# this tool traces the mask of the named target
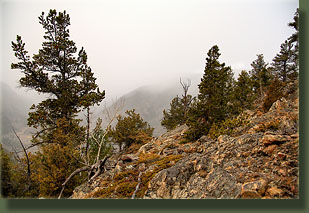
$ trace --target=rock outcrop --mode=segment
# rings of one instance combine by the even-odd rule
[[[247,111],[247,124],[237,129],[237,133],[232,136],[222,135],[215,139],[204,136],[197,141],[190,143],[183,143],[183,136],[188,127],[184,125],[177,128],[142,146],[133,154],[124,154],[112,156],[107,162],[105,170],[90,186],[87,182],[74,190],[72,198],[133,198],[143,198],[147,199],[160,198],[173,199],[184,198],[227,198],[231,199],[244,198],[254,199],[259,198],[298,198],[298,179],[299,175],[298,162],[298,95],[291,98],[282,98],[274,103],[268,112],[262,113]]]

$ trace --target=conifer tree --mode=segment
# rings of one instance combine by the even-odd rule
[[[74,42],[70,39],[69,32],[70,18],[66,11],[57,13],[56,10],[50,10],[46,18],[43,11],[39,18],[39,22],[45,31],[44,40],[41,48],[38,53],[33,55],[31,59],[20,36],[17,36],[16,43],[12,42],[12,47],[19,62],[11,65],[11,69],[19,69],[24,75],[19,81],[21,86],[29,88],[41,93],[51,96],[37,105],[32,105],[28,120],[28,125],[35,128],[40,128],[40,133],[54,129],[57,125],[56,123],[58,119],[65,118],[75,129],[79,122],[75,117],[80,110],[101,102],[105,95],[105,92],[100,92],[96,83],[91,69],[87,64],[87,55],[83,47],[77,54],[77,49]]]
[[[292,74],[296,71],[295,69],[295,65],[293,61],[293,54],[292,47],[293,49],[292,43],[291,43],[286,40],[280,47],[281,47],[280,52],[274,57],[272,65],[272,69],[274,73],[275,76],[284,82],[285,82],[291,77],[296,75],[294,74],[295,75]]]
[[[164,109],[163,112],[163,119],[160,124],[168,130],[174,129],[177,125],[179,125],[184,124],[186,120],[184,114],[184,110],[183,99],[181,99],[178,95],[171,101],[170,105],[170,109],[168,111]]]
[[[295,49],[298,54],[299,43],[298,45],[299,39],[299,10],[298,7],[295,13],[293,18],[293,22],[288,23],[288,27],[289,26],[295,29],[297,31],[291,35],[288,40],[292,43],[295,44]]]
[[[207,135],[213,123],[221,121],[225,119],[231,112],[231,107],[229,102],[231,97],[233,84],[233,74],[231,68],[226,66],[225,63],[220,63],[218,60],[220,56],[218,45],[214,45],[208,52],[206,60],[206,64],[203,77],[200,84],[198,85],[199,89],[198,99],[192,103],[192,105],[189,110],[187,123],[190,128],[187,134],[187,139],[197,139],[203,135]]]
[[[123,144],[127,147],[131,146],[132,144],[137,143],[141,144],[145,142],[144,139],[146,137],[148,139],[151,137],[154,129],[150,127],[150,125],[145,121],[143,119],[139,114],[135,112],[135,108],[131,110],[127,110],[125,113],[127,116],[124,117],[120,115],[117,118],[117,123],[110,133],[115,143],[119,144],[120,151]],[[139,137],[141,136],[145,136],[145,137]]]
[[[165,127],[168,131],[174,128],[178,125],[181,125],[185,123],[187,119],[187,116],[191,103],[193,100],[192,96],[188,94],[188,90],[190,86],[191,82],[185,83],[180,80],[180,83],[182,86],[184,93],[181,98],[177,95],[172,101],[170,104],[170,108],[167,112],[164,108],[163,113],[163,120],[161,121],[161,125]]]
[[[246,109],[249,109],[252,105],[252,103],[255,98],[254,92],[253,89],[253,85],[252,78],[251,80],[249,73],[244,70],[242,70],[238,77],[237,81],[235,82],[233,98],[232,101],[234,105],[233,107],[235,110],[235,114],[237,114],[241,112]]]
[[[20,85],[27,88],[49,96],[37,105],[31,105],[28,120],[28,125],[38,130],[32,140],[33,145],[38,145],[40,149],[36,156],[32,159],[37,159],[37,172],[33,178],[40,184],[40,194],[44,196],[55,196],[61,188],[63,182],[71,170],[74,170],[80,166],[78,156],[76,152],[80,144],[84,142],[85,138],[85,128],[80,125],[80,119],[75,118],[81,110],[89,109],[89,107],[99,103],[105,98],[105,91],[100,92],[93,73],[91,69],[87,64],[87,55],[83,47],[78,52],[76,45],[70,38],[69,30],[70,18],[66,11],[57,13],[56,10],[50,10],[46,17],[43,11],[39,18],[39,22],[42,26],[45,32],[42,48],[31,58],[25,48],[25,44],[18,34],[16,42],[12,42],[12,47],[18,62],[12,63],[11,68],[21,70],[23,76],[19,81]],[[68,195],[78,181],[72,181],[72,185],[66,188],[65,194]]]
[[[298,77],[299,67],[299,10],[297,7],[293,20],[293,22],[291,22],[287,25],[295,29],[296,31],[288,38],[289,44],[290,42],[293,46],[292,51],[292,56],[293,68],[294,72],[291,73],[290,77],[291,79],[295,79]]]
[[[268,63],[265,62],[263,54],[258,54],[257,57],[257,59],[252,62],[251,65],[252,69],[250,72],[253,82],[253,87],[256,93],[257,93],[261,96],[263,96],[265,91],[265,87],[269,85],[269,80],[270,82],[271,76],[268,67]]]

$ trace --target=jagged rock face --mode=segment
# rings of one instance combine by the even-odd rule
[[[91,185],[85,184],[79,187],[74,191],[73,198],[130,198],[134,191],[137,197],[146,199],[159,198],[169,199],[186,198],[227,198],[231,199],[242,198],[298,198],[298,98],[288,99],[282,98],[274,103],[268,112],[261,114],[250,112],[249,121],[247,125],[238,130],[238,135],[229,136],[223,135],[214,140],[206,136],[201,137],[197,142],[182,144],[183,133],[189,128],[184,125],[177,128],[144,145],[134,154],[118,156],[109,159],[109,166],[103,174]]]

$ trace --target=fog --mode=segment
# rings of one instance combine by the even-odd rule
[[[286,25],[292,21],[298,4],[298,0],[103,0],[71,1],[67,0],[55,1],[15,0],[7,1],[3,0],[1,5],[1,79],[19,94],[32,98],[37,93],[18,88],[18,80],[22,76],[19,70],[10,70],[10,64],[16,61],[11,46],[11,41],[15,41],[17,35],[21,35],[31,56],[41,48],[44,32],[38,21],[38,17],[43,10],[47,14],[50,8],[59,11],[66,10],[71,19],[70,34],[79,49],[84,47],[88,55],[88,62],[96,76],[98,84],[101,90],[106,90],[107,99],[121,96],[141,86],[155,84],[161,87],[166,86],[173,81],[179,81],[179,77],[184,77],[203,73],[208,50],[215,44],[219,46],[221,54],[220,61],[232,67],[236,74],[243,69],[249,70],[251,62],[256,59],[256,54],[264,54],[266,62],[270,62],[280,48],[280,44],[292,34],[294,30]]]

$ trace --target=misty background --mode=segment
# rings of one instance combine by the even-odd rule
[[[59,12],[65,10],[71,17],[70,36],[78,48],[84,47],[88,55],[88,64],[92,69],[100,89],[106,91],[106,97],[100,107],[93,108],[93,124],[97,117],[101,117],[104,105],[108,106],[117,99],[124,99],[124,105],[123,110],[135,108],[138,113],[155,128],[155,136],[165,131],[160,125],[163,109],[167,109],[172,98],[183,93],[179,80],[180,76],[184,81],[191,78],[190,94],[196,95],[198,91],[197,87],[203,74],[208,50],[215,44],[219,46],[221,55],[220,60],[232,68],[236,77],[241,70],[251,70],[250,64],[256,59],[256,54],[264,54],[265,62],[270,62],[280,49],[280,44],[293,33],[293,29],[286,25],[293,20],[294,13],[299,5],[298,0],[99,0],[89,0],[85,1],[73,0],[50,1],[28,0],[3,0],[0,4],[0,50],[1,76],[0,80],[1,90],[1,142],[8,147],[15,146],[16,138],[12,135],[11,126],[16,129],[24,142],[29,143],[33,130],[27,128],[26,121],[29,108],[33,103],[37,103],[44,98],[33,91],[18,87],[18,81],[22,75],[18,70],[10,70],[11,62],[17,62],[11,47],[11,41],[16,41],[16,35],[20,35],[25,43],[30,56],[38,52],[43,41],[44,31],[38,21],[38,16],[44,11],[46,15],[50,9],[55,9]]]

